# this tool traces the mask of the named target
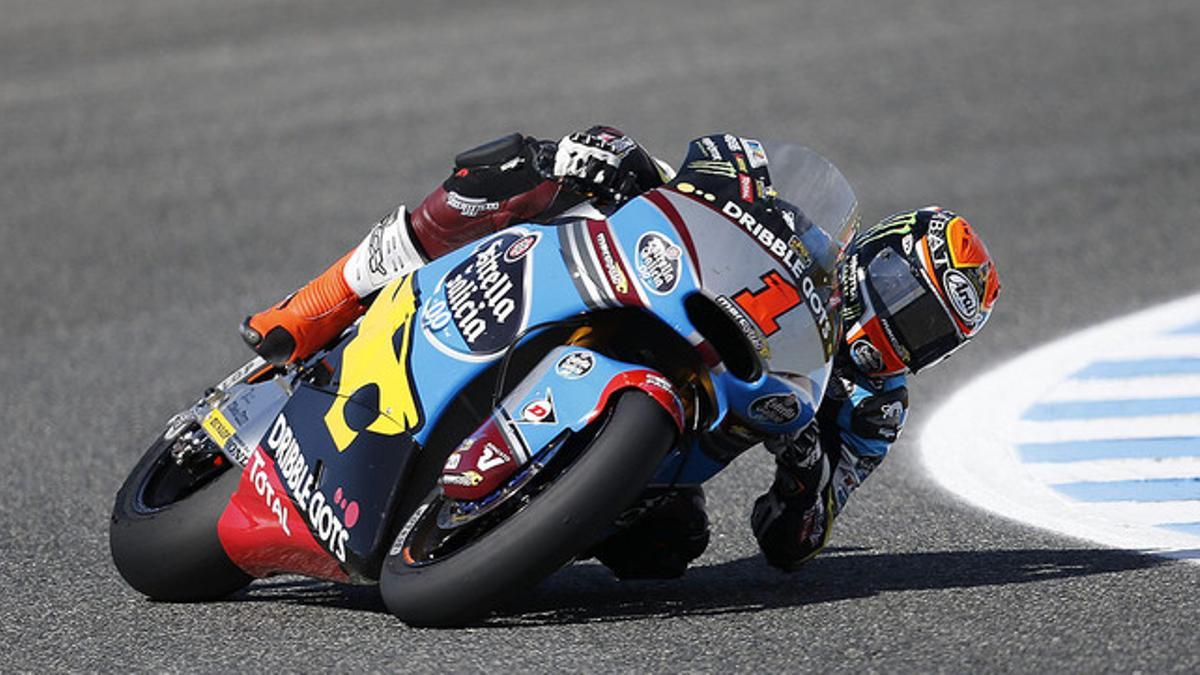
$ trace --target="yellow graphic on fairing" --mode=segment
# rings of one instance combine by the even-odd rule
[[[421,423],[421,410],[413,388],[408,364],[417,305],[412,276],[408,275],[385,286],[360,323],[357,334],[343,352],[337,396],[325,417],[326,425],[339,452],[344,451],[359,434],[346,422],[345,407],[350,396],[365,386],[374,385],[378,388],[378,403],[381,413],[364,429],[378,434],[395,435],[419,427]]]

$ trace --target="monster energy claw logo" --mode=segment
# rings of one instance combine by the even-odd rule
[[[917,212],[911,211],[890,216],[866,231],[858,242],[859,246],[893,235],[901,235],[911,233],[912,226],[916,224]]]

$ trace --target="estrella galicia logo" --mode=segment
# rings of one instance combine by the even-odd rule
[[[775,424],[786,424],[798,418],[800,413],[800,403],[796,396],[790,392],[786,394],[773,394],[760,397],[754,400],[749,407],[750,417],[757,420]]]
[[[524,327],[528,319],[529,254],[538,243],[539,235],[520,230],[504,232],[477,245],[472,254],[448,272],[437,285],[422,315],[422,325],[438,343],[457,351],[480,355],[494,354],[506,348]]]
[[[667,295],[677,287],[682,267],[682,250],[665,236],[658,232],[652,231],[642,235],[637,241],[635,263],[638,274],[645,286],[652,292],[658,295]]]

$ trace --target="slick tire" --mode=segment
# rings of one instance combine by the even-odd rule
[[[480,619],[504,601],[529,588],[565,564],[600,537],[617,516],[638,497],[677,438],[676,428],[665,410],[642,392],[630,391],[620,396],[610,414],[577,460],[525,506],[495,528],[445,558],[419,565],[408,564],[402,554],[388,555],[381,571],[380,587],[383,599],[391,613],[413,626],[458,626]]]
[[[120,574],[131,587],[152,599],[164,601],[199,601],[221,598],[246,586],[252,579],[228,558],[218,538],[217,523],[240,479],[240,471],[235,466],[225,470],[210,482],[176,502],[154,507],[147,506],[143,496],[150,480],[172,461],[168,453],[170,444],[160,438],[141,459],[117,494],[110,523],[109,540],[114,563]]]

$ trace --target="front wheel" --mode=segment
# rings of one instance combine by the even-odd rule
[[[637,498],[677,438],[676,426],[663,408],[642,392],[630,391],[621,395],[602,422],[595,424],[587,446],[544,487],[519,502],[523,505],[493,526],[472,531],[468,540],[439,551],[437,516],[443,497],[438,496],[411,520],[382,566],[380,584],[383,600],[391,612],[409,624],[424,626],[460,625],[478,619],[505,600],[536,584],[601,537],[617,516]]]
[[[110,524],[110,548],[117,570],[130,586],[153,599],[171,601],[192,601],[214,599],[225,596],[246,586],[252,579],[228,558],[218,538],[217,523],[239,482],[241,472],[214,449],[181,463],[172,453],[175,443],[160,437],[136,465],[116,497]],[[201,433],[195,425],[186,432],[198,438]]]

